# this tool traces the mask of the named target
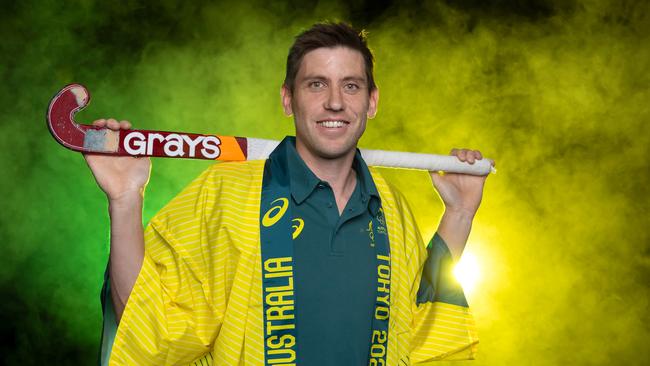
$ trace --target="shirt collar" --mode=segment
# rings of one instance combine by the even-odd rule
[[[286,155],[289,169],[289,173],[291,185],[291,193],[295,202],[299,205],[306,200],[319,185],[328,185],[328,183],[319,179],[308,167],[298,153],[295,146],[295,137],[290,136],[286,138],[289,143],[286,144]],[[380,197],[369,170],[358,149],[357,148],[352,166],[357,174],[357,178],[360,189],[362,203],[367,206],[372,215],[376,216],[381,205]]]

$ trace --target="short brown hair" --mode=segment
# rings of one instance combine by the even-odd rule
[[[365,66],[365,72],[368,84],[369,93],[377,88],[373,76],[374,57],[367,45],[365,30],[358,31],[351,26],[342,22],[336,23],[326,22],[315,24],[310,28],[304,31],[297,36],[294,43],[291,47],[287,58],[286,71],[284,85],[293,92],[294,88],[295,79],[304,55],[313,50],[320,48],[331,48],[339,46],[347,47],[360,52],[364,58]]]

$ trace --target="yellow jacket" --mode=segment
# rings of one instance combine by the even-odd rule
[[[155,216],[145,230],[145,259],[115,335],[110,301],[106,301],[102,364],[110,357],[110,365],[264,365],[262,295],[259,216],[264,161],[215,164],[197,178]],[[386,363],[393,366],[445,359],[472,359],[478,342],[470,308],[439,302],[427,302],[416,306],[416,297],[427,252],[408,205],[400,193],[388,184],[376,169],[369,168],[381,197],[389,235],[391,258],[391,312]]]

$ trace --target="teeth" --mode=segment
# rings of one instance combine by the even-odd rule
[[[322,122],[317,122],[327,128],[338,128],[342,127],[345,123],[346,122],[340,121],[320,121]]]

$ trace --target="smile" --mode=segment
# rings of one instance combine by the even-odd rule
[[[328,120],[326,121],[318,121],[317,123],[322,126],[328,128],[340,128],[344,126],[345,125],[349,124],[349,122],[340,120]]]

